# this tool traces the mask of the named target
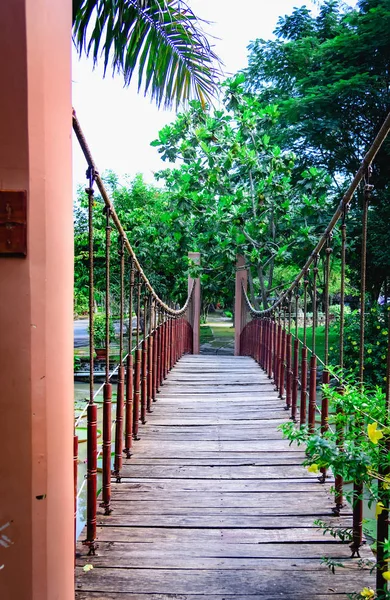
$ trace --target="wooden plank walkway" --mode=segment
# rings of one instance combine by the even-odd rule
[[[187,356],[183,357],[170,374],[135,447],[135,454],[124,466],[122,483],[113,485],[112,516],[98,516],[98,549],[96,557],[87,557],[85,549],[79,543],[76,580],[76,600],[201,600],[253,600],[260,599],[321,600],[347,598],[347,594],[375,584],[368,569],[359,568],[357,559],[351,560],[349,547],[323,535],[313,524],[314,519],[328,520],[334,525],[351,526],[351,513],[339,518],[331,517],[332,499],[329,492],[330,483],[322,485],[300,465],[304,455],[302,451],[289,447],[276,426],[286,420],[286,413],[269,380],[252,359],[244,357]],[[338,568],[334,576],[320,561],[323,555],[345,563],[346,568]],[[85,573],[81,567],[91,563],[95,568]],[[371,556],[367,548],[363,553],[365,559]]]

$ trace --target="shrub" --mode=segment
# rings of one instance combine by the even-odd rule
[[[372,308],[366,313],[365,326],[365,341],[364,380],[367,385],[384,387],[386,380],[386,364],[388,337],[387,319],[386,308],[378,306]],[[357,378],[359,374],[360,325],[360,311],[354,311],[345,315],[344,348],[344,365],[346,370]],[[330,363],[334,365],[338,365],[339,359],[338,347],[330,350]],[[334,323],[333,328],[339,329],[339,323]]]
[[[104,348],[106,341],[106,319],[105,315],[101,314],[97,314],[94,319],[94,344],[96,348]],[[114,326],[112,320],[110,320],[109,325],[109,342],[114,341],[115,337],[115,331]]]

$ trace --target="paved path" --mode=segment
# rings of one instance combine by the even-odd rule
[[[113,514],[108,517],[98,516],[98,556],[88,558],[82,546],[77,569],[77,600],[257,600],[340,600],[374,582],[368,570],[359,570],[357,560],[349,560],[350,548],[324,535],[312,524],[315,519],[329,521],[334,525],[351,526],[350,511],[342,519],[331,517],[332,499],[329,492],[330,483],[322,485],[300,465],[305,454],[284,441],[276,426],[286,420],[286,414],[268,379],[252,359],[244,357],[186,356],[182,358],[170,374],[137,444],[134,455],[124,466],[122,483],[113,485]],[[320,561],[323,556],[331,557],[346,564],[333,575]],[[87,563],[95,567],[86,573],[81,569]],[[363,552],[366,558],[371,555],[368,549]]]

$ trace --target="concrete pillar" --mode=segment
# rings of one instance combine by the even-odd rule
[[[247,283],[248,275],[247,270],[245,267],[245,259],[242,255],[238,255],[236,265],[235,294],[234,322],[235,330],[235,342],[234,355],[240,355],[240,336],[244,326],[245,326],[243,298],[242,287],[247,291]]]
[[[200,354],[200,323],[201,301],[201,296],[200,279],[198,278],[194,280],[190,276],[188,279],[188,291],[190,291],[195,280],[195,285],[193,294],[192,299],[192,315],[193,337],[193,354]],[[200,252],[189,252],[188,257],[193,263],[200,265]]]
[[[12,244],[4,238],[4,227],[10,233],[9,223],[1,226],[1,219],[13,217],[12,193],[5,205],[0,194],[0,423],[0,598],[7,600],[71,600],[74,596],[72,432],[73,428],[73,245],[71,147],[71,0],[2,0],[0,4],[0,191],[25,191],[27,200],[27,256],[6,257],[1,252]]]

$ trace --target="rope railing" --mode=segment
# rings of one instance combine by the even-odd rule
[[[253,357],[273,382],[280,398],[285,401],[285,408],[291,419],[299,428],[308,427],[308,434],[326,435],[330,427],[329,418],[335,416],[336,427],[335,434],[338,451],[344,452],[345,437],[348,425],[343,424],[343,408],[338,406],[336,415],[331,415],[329,405],[330,385],[334,385],[340,395],[344,394],[346,385],[345,314],[347,230],[348,210],[355,192],[362,183],[361,264],[359,310],[359,324],[357,389],[363,394],[366,362],[365,337],[367,250],[369,231],[369,208],[373,187],[371,180],[373,172],[371,166],[390,130],[390,118],[389,114],[359,168],[323,234],[293,282],[288,284],[271,306],[258,311],[253,305],[246,290],[246,283],[241,286],[242,299],[240,303],[244,312],[240,317],[239,353]],[[331,318],[329,288],[331,276],[331,258],[334,251],[332,240],[338,224],[340,229],[340,322],[338,344],[338,368],[336,373],[329,363]],[[387,564],[382,542],[388,538],[388,516],[389,502],[384,485],[379,503],[384,509],[378,518],[377,538],[381,543],[377,556],[377,579],[378,599],[387,589],[387,581],[383,574]],[[364,489],[361,480],[355,479],[352,496],[353,515],[351,548],[353,557],[358,556],[363,540],[362,526]],[[318,286],[319,264],[323,273],[323,290],[322,301],[324,334],[322,351],[320,356],[317,336],[319,317]],[[344,506],[345,491],[343,478],[337,473],[335,479],[335,499],[334,514],[339,515]],[[386,392],[387,412],[390,408],[390,325],[387,333],[388,342]],[[357,411],[353,418],[353,427],[363,435],[364,415]],[[387,461],[379,477],[379,487],[390,470]],[[319,479],[323,484],[328,473],[322,467]]]
[[[121,482],[122,477],[123,459],[132,457],[134,442],[140,439],[140,426],[145,424],[160,389],[169,372],[184,353],[193,353],[195,314],[193,304],[195,280],[190,280],[186,301],[178,309],[174,303],[165,301],[158,295],[140,264],[97,169],[75,113],[73,111],[73,128],[87,162],[88,232],[89,312],[89,396],[86,406],[75,420],[74,443],[75,511],[75,524],[77,517],[77,500],[86,484],[87,508],[85,545],[89,547],[89,553],[94,555],[96,548],[98,511],[100,506],[103,515],[110,515],[112,481]],[[105,302],[103,332],[98,335],[95,311],[95,257],[97,252],[94,219],[95,202],[94,191],[95,184],[103,200],[105,220],[104,260]],[[77,428],[86,416],[87,444],[86,476],[79,490],[77,486],[78,441]],[[118,333],[113,332],[113,322],[111,304],[113,285],[112,272],[114,265],[119,273],[119,302]],[[95,392],[96,368],[96,361],[104,361],[104,383]],[[98,501],[98,457],[102,460],[101,497]],[[117,338],[117,364],[111,369],[113,353],[113,336]],[[98,416],[102,420],[102,445],[98,447]],[[98,413],[97,397],[103,391],[102,411]],[[113,402],[113,379],[116,375],[116,403]],[[113,248],[113,230],[118,238],[118,249]],[[101,358],[99,345],[103,345]],[[127,323],[127,341],[125,332]]]

